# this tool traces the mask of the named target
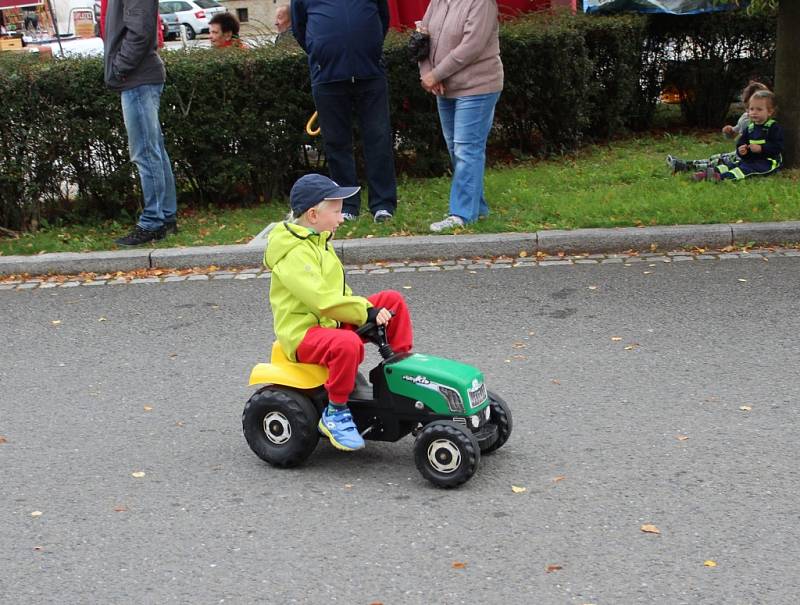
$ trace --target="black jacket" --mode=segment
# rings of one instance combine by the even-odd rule
[[[110,89],[121,91],[131,89],[144,84],[164,84],[166,77],[164,65],[157,53],[157,27],[160,22],[158,14],[158,0],[108,0],[106,12],[104,32],[104,43],[105,83]]]
[[[773,119],[769,119],[765,123],[761,125],[751,122],[746,129],[744,129],[737,143],[737,156],[738,154],[738,146],[750,144],[760,144],[763,150],[759,153],[755,153],[750,151],[744,156],[740,156],[743,161],[751,162],[761,160],[765,160],[774,162],[776,166],[780,166],[783,160],[782,155],[784,144],[784,132],[780,125]]]
[[[316,84],[357,79],[371,79],[385,77],[385,69],[382,56],[384,39],[389,27],[389,12],[387,0],[293,0],[291,4],[293,34],[308,56],[312,85]]]

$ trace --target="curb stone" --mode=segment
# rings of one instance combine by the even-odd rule
[[[636,227],[541,231],[529,233],[412,236],[334,240],[335,250],[345,265],[359,265],[381,261],[423,261],[502,256],[517,258],[521,252],[533,257],[538,253],[595,254],[629,251],[674,250],[684,248],[703,248],[720,249],[748,244],[771,245],[800,243],[800,221],[766,223],[666,226],[662,227]],[[81,253],[52,253],[29,256],[0,256],[0,275],[28,274],[32,275],[94,273],[108,273],[156,268],[185,269],[215,265],[221,267],[254,267],[262,265],[263,247],[251,244],[177,248],[124,250]]]

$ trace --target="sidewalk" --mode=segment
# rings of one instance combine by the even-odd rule
[[[636,228],[557,230],[526,233],[420,236],[334,240],[335,250],[345,265],[358,265],[383,261],[418,261],[500,256],[517,257],[523,252],[528,256],[539,254],[599,254],[629,251],[666,251],[697,248],[721,249],[730,246],[758,245],[762,246],[800,243],[800,220],[788,222],[699,225]],[[75,274],[84,272],[107,273],[155,268],[174,269],[215,266],[220,267],[257,267],[261,265],[265,240],[263,232],[248,244],[237,245],[158,249],[142,248],[127,250],[80,253],[54,253],[31,256],[0,256],[0,275],[18,275]]]

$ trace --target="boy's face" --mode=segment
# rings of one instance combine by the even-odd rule
[[[214,47],[222,47],[232,39],[232,32],[223,32],[220,24],[216,23],[209,26],[209,37],[210,41]]]
[[[748,108],[748,115],[750,120],[755,123],[760,125],[764,123],[773,115],[774,111],[768,99],[762,98],[751,98]]]
[[[308,211],[308,221],[315,231],[319,232],[328,231],[334,233],[338,227],[344,220],[342,214],[343,199],[332,199],[324,202]]]

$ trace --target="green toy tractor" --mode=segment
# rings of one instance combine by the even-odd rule
[[[477,470],[481,456],[495,451],[505,444],[512,431],[512,412],[504,400],[485,388],[483,374],[474,367],[447,359],[416,353],[394,353],[387,341],[385,327],[368,323],[356,330],[359,336],[378,345],[382,360],[369,374],[369,381],[360,373],[348,403],[355,423],[364,439],[394,442],[410,433],[415,436],[414,455],[416,465],[422,476],[438,487],[451,488],[467,482]],[[242,420],[245,439],[255,454],[273,466],[287,468],[301,464],[311,455],[320,437],[317,426],[322,410],[329,400],[323,385],[327,377],[327,369],[322,366],[293,362],[287,359],[279,344],[274,342],[271,363],[256,364],[251,373],[250,384],[263,386],[251,396],[244,409]]]

